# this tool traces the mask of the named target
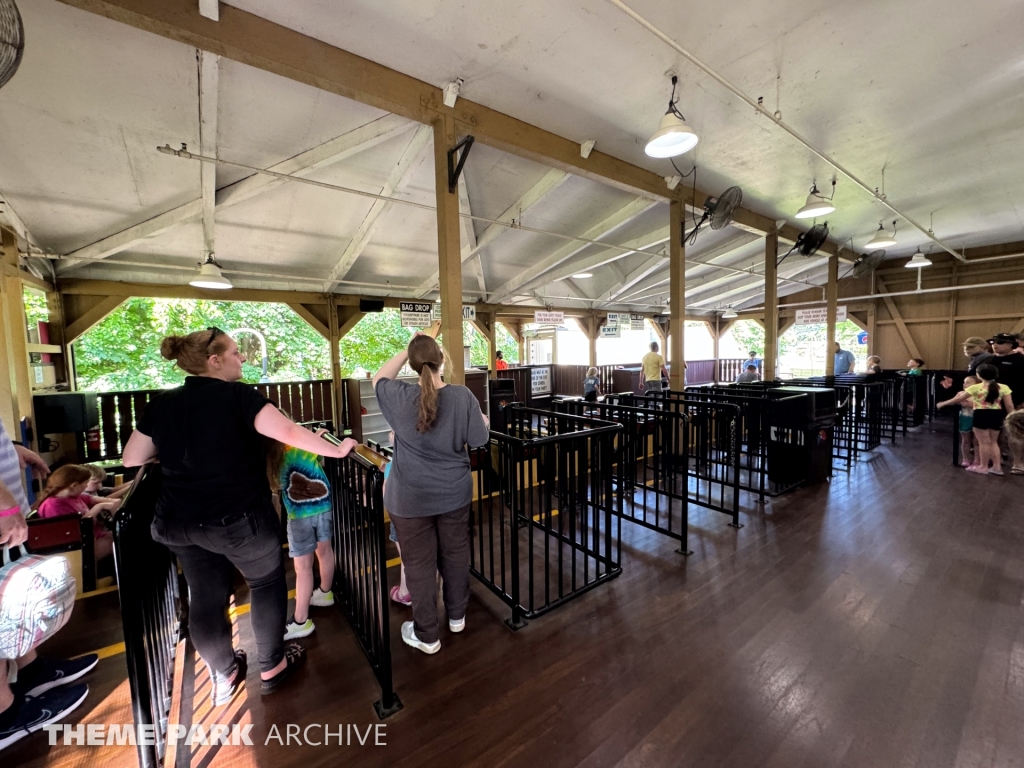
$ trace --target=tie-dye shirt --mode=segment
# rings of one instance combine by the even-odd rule
[[[290,520],[307,518],[332,510],[329,482],[316,454],[289,446],[284,451],[281,467],[280,482],[284,507]]]

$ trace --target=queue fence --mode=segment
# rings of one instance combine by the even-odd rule
[[[172,700],[176,654],[183,651],[179,642],[187,633],[186,621],[187,599],[180,588],[176,559],[166,547],[153,541],[150,530],[162,482],[159,464],[149,464],[141,470],[113,519],[114,554],[133,719],[138,732],[152,732],[153,738],[137,739],[136,748],[139,768],[157,768],[162,765],[167,749],[167,733]]]
[[[616,437],[622,426],[594,419],[513,405],[507,409],[507,434],[493,431],[488,445],[470,452],[476,482],[471,514],[471,573],[512,610],[507,625],[514,629],[620,575],[621,530],[614,509],[613,465]]]
[[[347,619],[374,673],[381,691],[381,698],[373,704],[378,717],[382,720],[400,710],[403,706],[393,684],[390,619],[388,597],[386,543],[383,496],[383,474],[374,461],[359,448],[343,459],[327,458],[326,469],[331,486],[334,518],[335,581],[333,587],[336,602]]]
[[[623,519],[665,535],[679,542],[678,553],[691,554],[687,546],[688,524],[688,432],[686,415],[666,410],[647,409],[609,403],[589,403],[574,397],[555,403],[555,408],[561,412],[620,424],[624,428],[615,436],[613,467],[616,496],[613,511]]]

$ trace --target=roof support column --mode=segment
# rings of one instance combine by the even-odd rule
[[[828,261],[828,275],[826,289],[826,300],[827,304],[826,317],[826,335],[825,376],[835,376],[835,362],[834,347],[836,340],[837,303],[838,293],[838,257],[832,254]]]
[[[454,149],[456,142],[455,121],[449,116],[443,116],[433,123],[433,139],[437,220],[439,280],[441,307],[441,332],[446,358],[445,375],[446,383],[465,385],[465,365],[463,345],[462,270],[460,235],[459,199],[457,190],[449,192],[448,161],[448,151]]]
[[[778,233],[774,228],[765,238],[764,301],[764,315],[765,343],[763,367],[763,378],[766,382],[776,379],[776,366],[778,350],[778,307],[777,272]]]
[[[684,339],[685,329],[685,251],[682,240],[684,208],[681,200],[672,200],[670,206],[669,269],[670,273],[670,323],[668,356],[672,364],[670,372],[670,388],[675,391],[681,391],[685,385]]]

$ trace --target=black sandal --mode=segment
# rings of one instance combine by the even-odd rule
[[[231,683],[227,683],[228,676],[215,673],[211,674],[212,690],[211,697],[214,706],[220,706],[229,702],[244,682],[247,674],[247,656],[244,650],[234,650],[235,666],[234,676]]]
[[[295,669],[305,661],[306,653],[302,645],[295,642],[290,642],[285,645],[284,651],[286,663],[286,667],[272,678],[261,680],[261,695],[274,694],[291,675]]]

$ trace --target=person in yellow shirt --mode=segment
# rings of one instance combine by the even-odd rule
[[[645,391],[650,392],[663,392],[662,377],[668,378],[668,373],[665,366],[665,360],[659,353],[659,346],[657,342],[651,342],[650,347],[651,351],[644,356],[641,362],[645,383]]]

